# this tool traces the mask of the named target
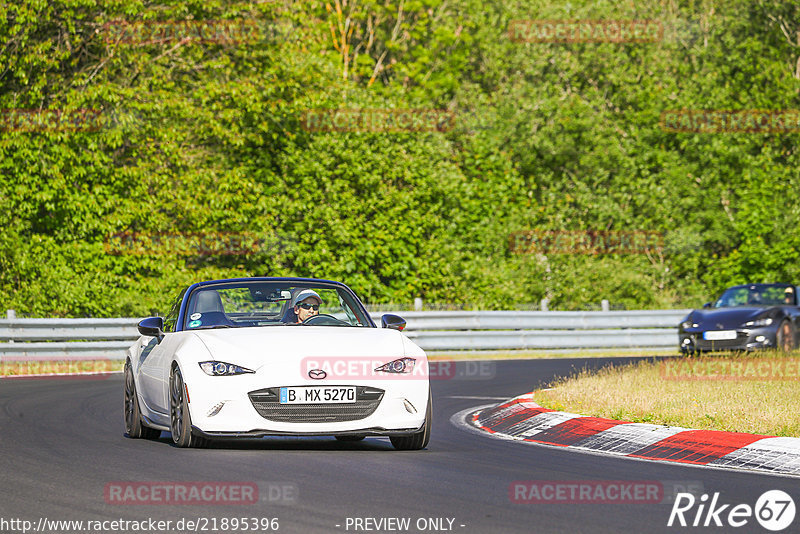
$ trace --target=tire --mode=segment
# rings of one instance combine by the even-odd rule
[[[349,442],[355,442],[363,440],[367,436],[363,435],[349,434],[347,435],[336,435],[335,437],[338,441]]]
[[[429,443],[432,420],[432,396],[429,388],[429,397],[426,412],[425,422],[423,429],[413,434],[402,436],[390,436],[390,440],[395,449],[400,450],[420,450],[425,448]]]
[[[784,320],[779,326],[776,337],[776,345],[778,350],[785,352],[792,352],[796,347],[795,339],[796,335],[794,325],[788,320]]]
[[[138,439],[142,438],[154,440],[160,437],[161,431],[148,427],[143,424],[134,380],[133,373],[130,367],[130,360],[125,362],[124,407],[124,414],[125,430],[129,438]]]
[[[172,371],[170,378],[170,427],[173,443],[182,448],[192,447],[197,448],[208,446],[208,441],[202,437],[193,434],[191,430],[191,419],[187,400],[186,399],[186,391],[180,368],[175,366]]]

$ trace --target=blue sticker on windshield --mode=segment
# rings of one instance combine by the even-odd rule
[[[189,323],[189,328],[194,328],[198,327],[202,325],[202,322],[199,320],[194,320]]]

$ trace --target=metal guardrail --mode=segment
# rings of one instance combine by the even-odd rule
[[[141,319],[129,318],[117,318],[113,319],[24,319],[0,320],[0,341],[11,340],[22,342],[29,341],[93,340],[130,340],[131,345],[138,336],[137,324]]]
[[[407,330],[413,331],[426,330],[538,330],[543,329],[572,330],[622,328],[667,328],[676,329],[680,320],[692,310],[639,310],[634,311],[583,312],[555,311],[542,312],[538,311],[419,311],[396,312],[408,322]],[[374,320],[379,322],[381,314],[371,314]]]
[[[636,310],[632,311],[589,312],[489,311],[397,312],[407,320],[406,335],[426,350],[472,350],[598,348],[650,348],[677,347],[677,324],[691,310]],[[96,358],[121,359],[125,357],[125,351],[138,337],[136,318],[115,318],[111,319],[20,319],[0,320],[0,357],[8,360],[13,358],[40,359],[62,358],[79,359]],[[382,313],[371,313],[378,324]]]
[[[632,348],[636,347],[647,348],[678,347],[677,329],[625,329],[591,330],[572,332],[561,330],[478,331],[438,332],[418,331],[407,332],[410,339],[426,350],[459,350],[543,349],[588,348]]]

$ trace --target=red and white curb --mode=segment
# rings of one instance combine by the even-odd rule
[[[646,460],[674,462],[702,466],[756,470],[775,474],[800,475],[800,438],[778,437],[742,433],[706,430],[696,430],[651,424],[633,423],[556,411],[544,408],[532,401],[529,393],[497,405],[470,409],[453,416],[454,424],[459,419],[472,427],[499,438],[523,441]]]

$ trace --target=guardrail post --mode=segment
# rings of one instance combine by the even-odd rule
[[[550,300],[546,298],[542,298],[541,301],[540,306],[541,304],[541,311],[549,311],[548,307],[549,301]]]
[[[414,299],[414,307],[415,311],[422,311],[423,305],[423,300],[418,297]]]
[[[608,312],[610,308],[609,303],[610,302],[606,299],[602,299],[604,300],[601,300],[601,308],[603,312]]]
[[[7,320],[12,320],[16,319],[16,317],[15,310],[11,309],[10,309],[6,311]],[[8,339],[7,343],[14,343],[14,339]]]

